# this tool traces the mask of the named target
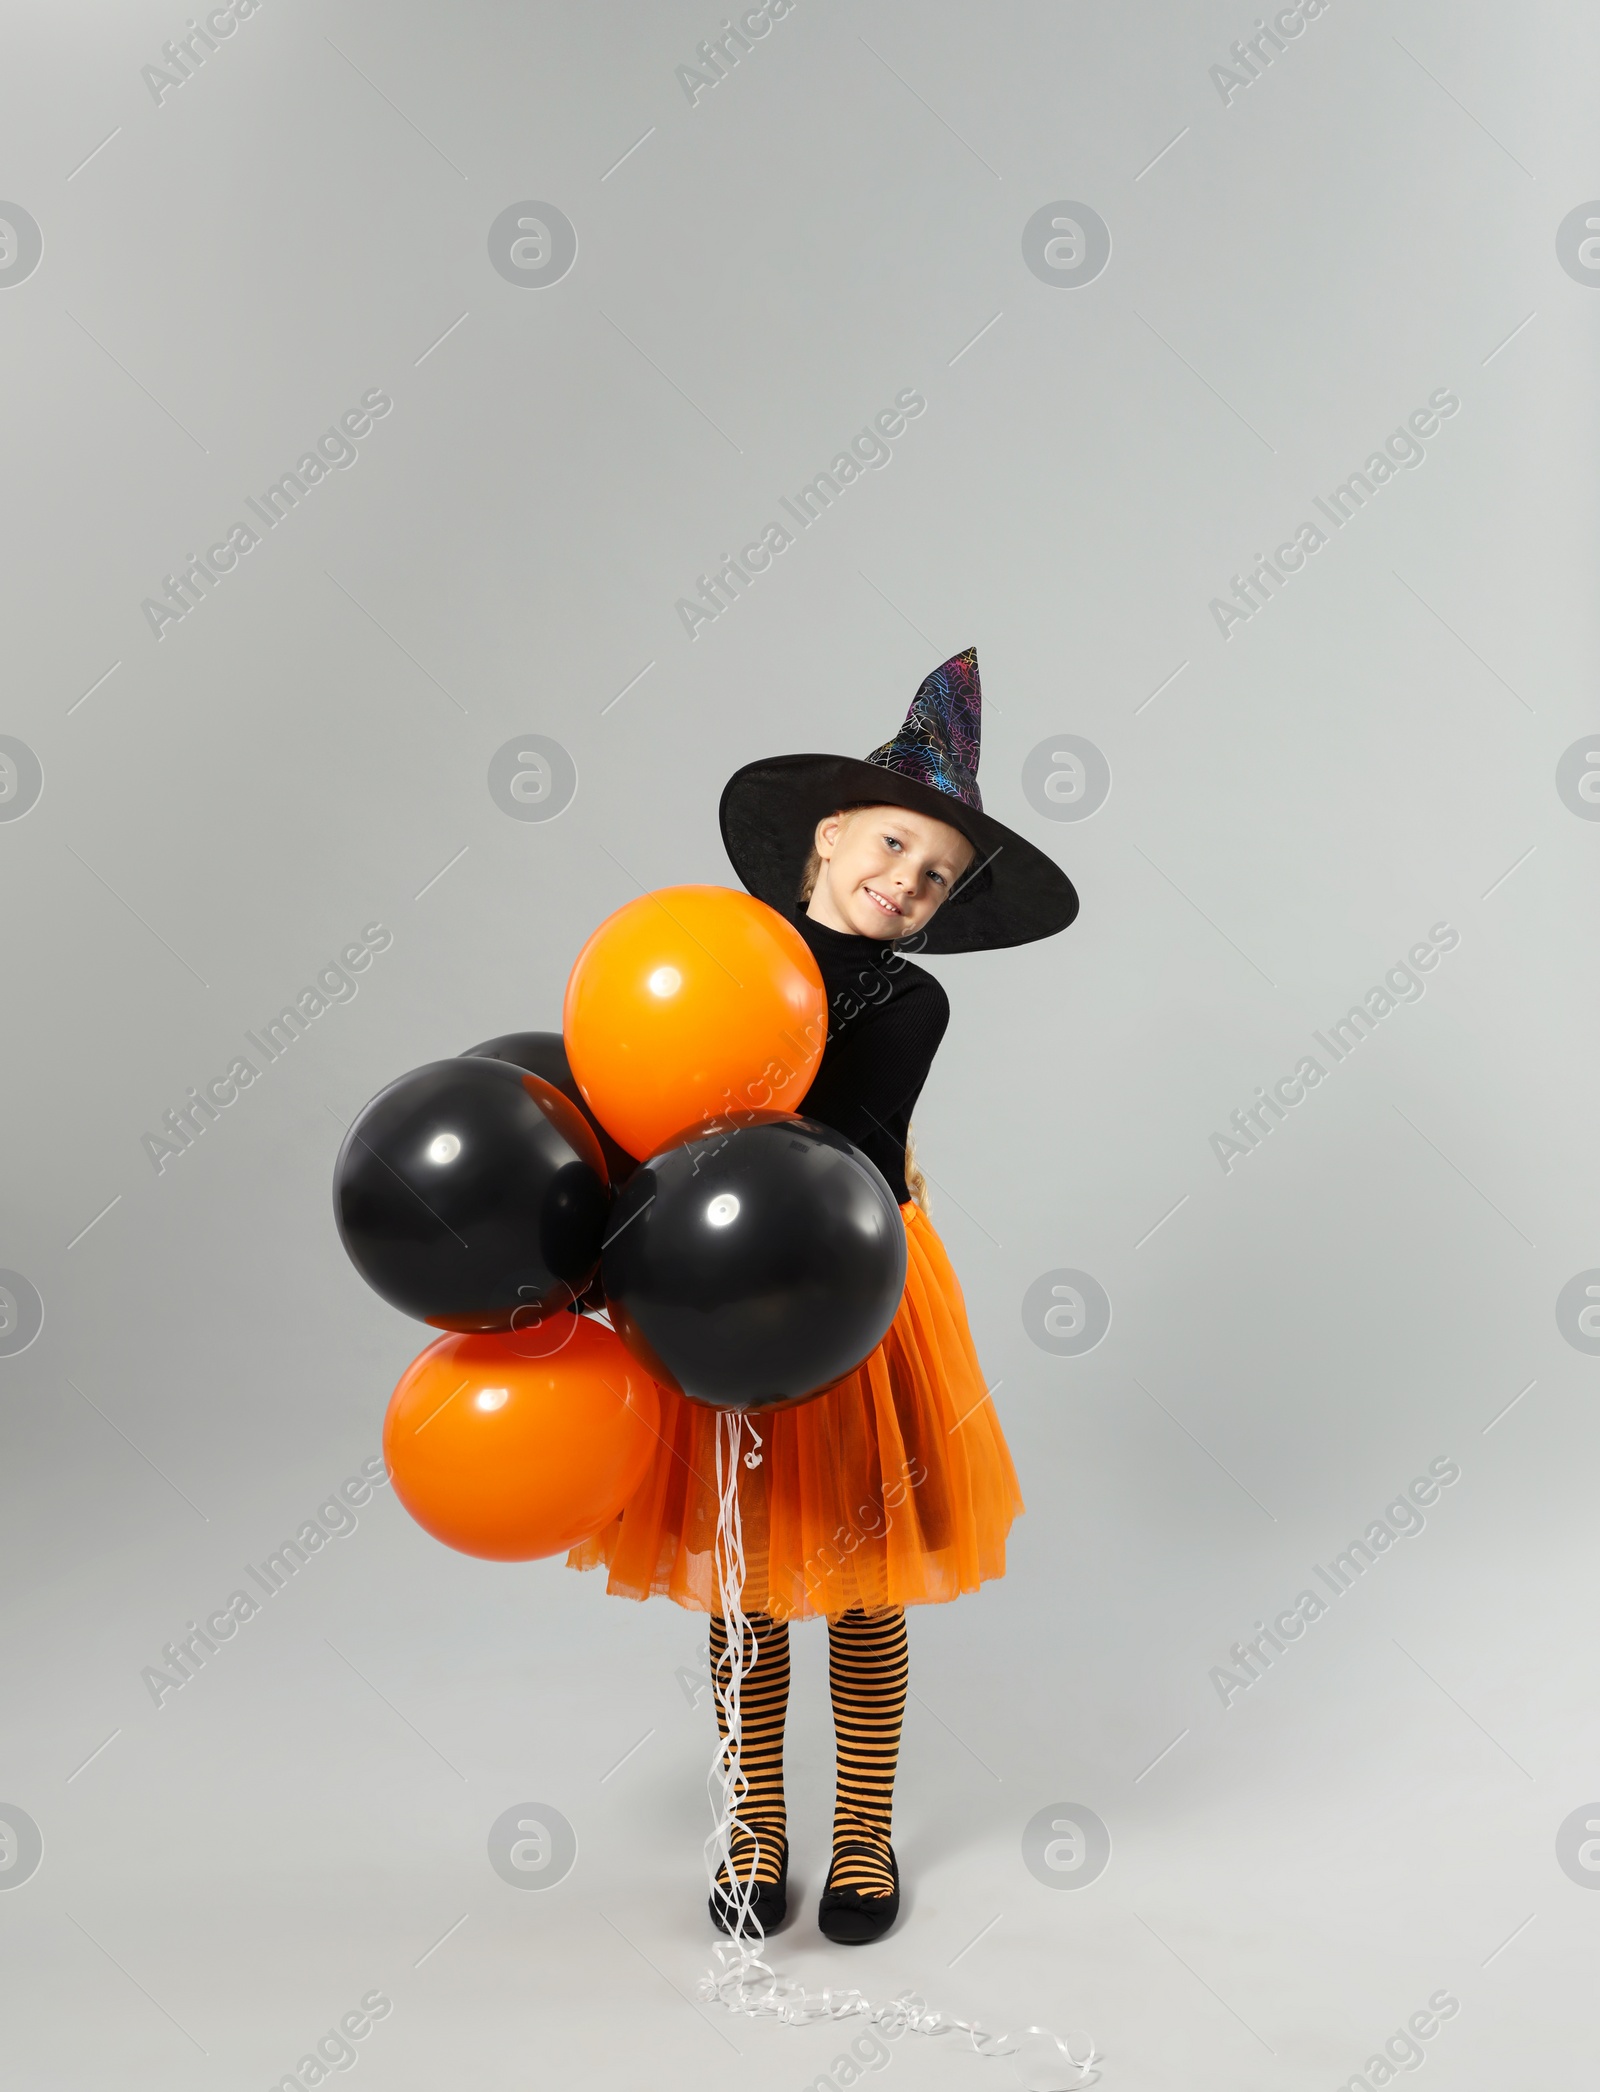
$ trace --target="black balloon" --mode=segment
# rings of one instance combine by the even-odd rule
[[[473,1046],[463,1057],[483,1057],[506,1062],[542,1078],[560,1090],[584,1116],[599,1141],[612,1187],[620,1187],[638,1166],[638,1160],[620,1147],[587,1105],[572,1074],[561,1033],[536,1031],[503,1035]]]
[[[796,1404],[827,1388],[862,1363],[886,1334],[900,1302],[908,1262],[904,1222],[891,1190],[870,1160],[833,1129],[790,1113],[752,1113],[662,1150],[640,1167],[613,1205],[602,1262],[603,1284],[616,1331],[654,1377],[697,1401],[721,1409],[760,1411]]]
[[[560,1032],[526,1032],[498,1036],[466,1050],[464,1057],[482,1057],[502,1061],[542,1078],[562,1092],[583,1116],[600,1143],[612,1188],[620,1187],[639,1166],[638,1160],[619,1146],[584,1100],[572,1072]],[[574,1311],[603,1311],[607,1303],[598,1272],[574,1305]]]
[[[573,1303],[595,1276],[611,1198],[600,1149],[585,1119],[553,1085],[496,1059],[460,1058],[426,1065],[394,1081],[364,1108],[345,1138],[335,1168],[334,1209],[343,1243],[362,1276],[390,1304],[443,1330],[478,1332],[518,1329]]]

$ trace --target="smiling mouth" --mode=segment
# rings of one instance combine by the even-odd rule
[[[884,914],[897,917],[902,915],[904,911],[870,886],[864,886],[862,890],[866,896]]]

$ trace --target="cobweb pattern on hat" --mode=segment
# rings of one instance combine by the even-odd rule
[[[982,800],[977,780],[981,735],[981,689],[976,648],[970,648],[947,661],[924,680],[897,735],[867,756],[866,761],[917,781],[981,812]]]

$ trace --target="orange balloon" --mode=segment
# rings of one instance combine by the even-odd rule
[[[561,1553],[607,1525],[642,1481],[657,1443],[659,1408],[656,1387],[609,1328],[563,1312],[532,1328],[507,1334],[451,1334],[430,1345],[407,1369],[390,1400],[382,1445],[397,1495],[413,1518],[436,1538],[461,1552],[492,1560],[520,1561]]]
[[[827,1003],[819,968],[799,932],[765,903],[730,889],[699,884],[665,889],[630,901],[599,926],[579,954],[567,984],[562,1027],[570,1065],[583,1097],[613,1137],[632,1155],[645,1159],[673,1137],[730,1114],[752,1109],[796,1110],[816,1071],[827,1036]]]

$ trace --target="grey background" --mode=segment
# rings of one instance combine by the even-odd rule
[[[5,1803],[40,1826],[43,1863],[0,1901],[0,2020],[28,2087],[268,2085],[374,1988],[394,2007],[356,2048],[364,2084],[801,2085],[845,2047],[839,2034],[736,2023],[693,2000],[711,1949],[699,1869],[710,1723],[695,1616],[607,1601],[598,1580],[454,1557],[412,1526],[386,1489],[159,1711],[139,1676],[376,1451],[385,1398],[422,1335],[365,1291],[337,1247],[327,1188],[343,1123],[396,1072],[504,1030],[556,1024],[568,965],[595,922],[642,887],[730,878],[713,817],[726,773],[768,751],[873,747],[938,660],[976,643],[986,692],[986,802],[1069,866],[1084,908],[1057,943],[940,962],[955,1016],[918,1116],[919,1149],[1029,1502],[1003,1583],[912,1618],[913,1690],[896,1812],[908,1910],[888,1943],[851,1958],[815,1934],[832,1779],[822,1631],[797,1631],[789,1770],[798,1916],[774,1951],[786,1972],[983,2019],[1091,2032],[1116,2087],[1297,2092],[1344,2082],[1440,1987],[1461,2003],[1425,2048],[1440,2083],[1569,2082],[1594,2053],[1589,2005],[1600,1905],[1557,1832],[1600,1794],[1593,1659],[1596,1360],[1562,1339],[1556,1294],[1595,1263],[1593,825],[1561,802],[1555,766],[1595,717],[1594,291],[1557,261],[1556,227],[1600,188],[1591,99],[1600,32],[1579,8],[1338,0],[1227,107],[1207,74],[1255,17],[1224,5],[932,7],[805,0],[692,108],[673,74],[721,18],[692,8],[264,4],[158,108],[141,78],[183,15],[125,4],[7,8],[0,190],[42,228],[40,266],[0,291],[6,732],[38,756],[43,796],[0,831],[5,907],[2,1263],[39,1290],[43,1331],[0,1367]],[[1222,638],[1207,604],[1441,386],[1462,408],[1261,615]],[[928,409],[733,608],[689,640],[673,605],[906,386]],[[394,409],[195,612],[154,639],[139,606],[373,386]],[[1210,1139],[1440,920],[1460,933],[1425,988],[1227,1174]],[[140,1143],[370,922],[394,933],[359,985],[159,1176]],[[1224,1710],[1207,1674],[1437,1458],[1462,1477],[1332,1611]],[[1112,233],[1110,265],[1079,291],[1029,273],[1021,228],[1055,198],[1092,205]],[[487,228],[521,198],[554,203],[577,230],[574,267],[542,290],[495,273]],[[577,1863],[548,1894],[520,1894],[489,1865],[489,1826],[525,1803],[571,1822]],[[1114,789],[1090,820],[1046,820],[1023,792],[1024,759],[1058,732],[1102,750]],[[1023,1328],[1026,1289],[1062,1268],[1092,1273],[1115,1311],[1092,1353],[1049,1355]],[[569,751],[578,790],[555,820],[509,819],[488,791],[491,757],[529,733]],[[1025,1865],[1024,1828],[1056,1804],[1104,1821],[1112,1859],[1082,1894],[1055,1895]],[[890,2067],[908,2086],[1023,2082],[1015,2066],[908,2039]]]

